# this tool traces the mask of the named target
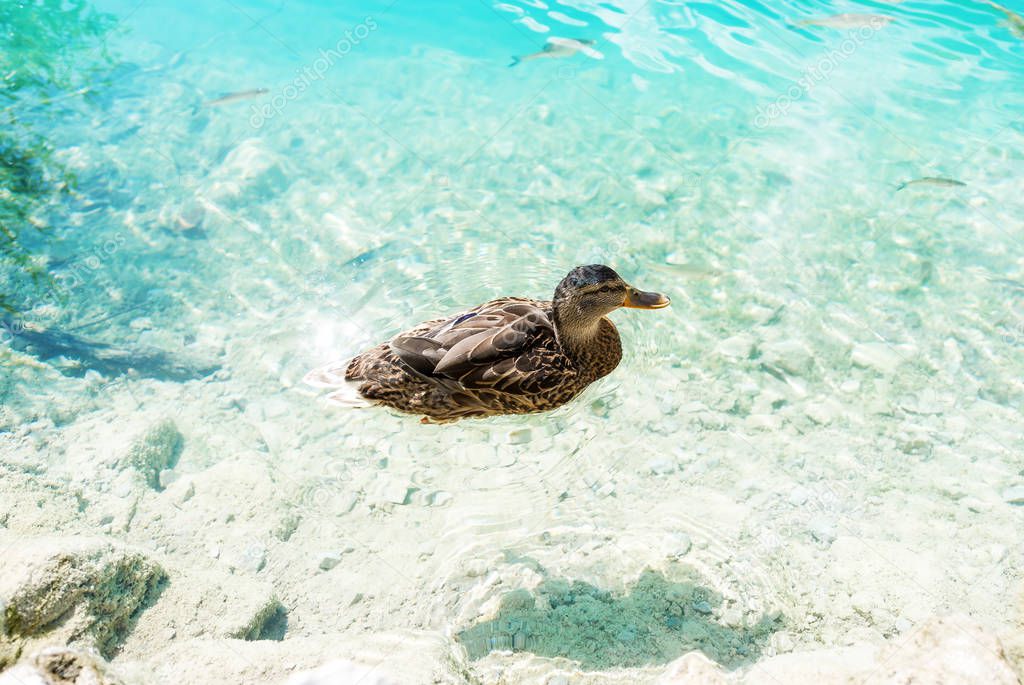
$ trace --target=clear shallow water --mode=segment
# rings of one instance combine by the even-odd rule
[[[799,648],[885,641],[952,605],[1005,632],[1020,618],[1007,596],[1020,596],[1020,510],[1003,493],[1022,482],[1020,425],[1024,275],[1020,246],[1024,42],[984,3],[920,2],[650,3],[416,3],[402,0],[338,8],[322,3],[97,3],[118,18],[111,71],[86,98],[72,98],[48,137],[78,180],[78,195],[53,212],[54,234],[39,247],[70,286],[64,302],[33,300],[29,321],[120,346],[146,345],[221,365],[214,378],[182,384],[142,378],[68,377],[17,356],[4,389],[9,437],[29,426],[33,449],[11,437],[6,456],[94,494],[82,521],[105,521],[105,494],[117,470],[100,468],[96,455],[160,416],[174,416],[187,442],[171,477],[222,484],[223,508],[245,522],[211,526],[199,519],[106,531],[136,544],[162,548],[186,567],[229,565],[273,585],[289,615],[287,637],[410,625],[454,635],[477,623],[506,591],[548,579],[579,580],[626,598],[645,567],[703,588],[717,602],[705,621],[734,626],[777,625],[696,645],[732,669],[778,651],[779,631]],[[317,363],[352,354],[424,319],[506,294],[547,297],[569,267],[606,262],[636,284],[672,296],[668,311],[616,313],[626,352],[618,371],[554,414],[433,427],[382,412],[342,414],[318,404],[298,380]],[[678,627],[665,619],[663,634],[620,640],[630,621],[610,631],[607,666],[665,662]],[[549,37],[595,39],[594,47],[568,58],[508,62],[541,49]],[[842,13],[878,13],[892,23],[842,30],[798,23]],[[316,555],[348,545],[356,561],[316,574]],[[896,186],[927,176],[951,177],[966,186]],[[268,92],[218,106],[204,104],[220,95],[260,88]],[[374,599],[339,610],[341,586]],[[304,522],[284,541],[272,531],[286,515]],[[251,471],[259,482],[231,489],[231,474]],[[519,652],[550,655],[559,649],[511,642]],[[161,498],[145,499],[158,521]],[[204,544],[227,550],[213,560]]]

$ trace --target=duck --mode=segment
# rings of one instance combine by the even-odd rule
[[[622,344],[618,331],[608,315],[619,308],[658,309],[669,306],[671,300],[661,293],[641,291],[625,282],[613,269],[601,263],[574,267],[558,284],[550,301],[505,296],[447,317],[426,321],[350,359],[334,361],[308,372],[304,380],[310,386],[333,391],[325,397],[329,402],[348,407],[384,406],[402,413],[421,415],[422,423],[449,423],[463,419],[549,411],[568,403],[591,384],[615,370],[622,357]]]

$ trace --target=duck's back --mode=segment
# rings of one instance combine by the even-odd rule
[[[570,400],[591,382],[613,369],[621,353],[615,328],[606,320],[614,339],[614,361],[609,368],[582,368],[566,355],[557,341],[551,317],[551,303],[521,298],[501,298],[448,318],[426,322],[354,358],[347,367],[346,380],[360,382],[359,393],[368,400],[379,402],[404,411],[423,414],[439,421],[494,414],[523,413],[552,409]]]

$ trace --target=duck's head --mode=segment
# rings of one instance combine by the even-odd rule
[[[556,288],[553,299],[553,311],[556,328],[560,334],[574,337],[585,336],[594,332],[601,318],[617,308],[623,307],[645,309],[659,309],[670,305],[669,298],[659,293],[641,291],[625,282],[614,270],[607,266],[596,264],[573,268]]]

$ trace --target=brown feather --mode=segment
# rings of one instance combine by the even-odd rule
[[[621,345],[617,331],[609,319],[603,317],[595,343],[582,358],[571,358],[558,342],[552,319],[552,303],[521,298],[501,298],[447,318],[429,321],[359,355],[347,365],[346,380],[362,382],[358,390],[364,398],[403,411],[422,414],[435,423],[476,416],[528,413],[553,409],[572,399],[591,383],[614,370],[621,357]]]

